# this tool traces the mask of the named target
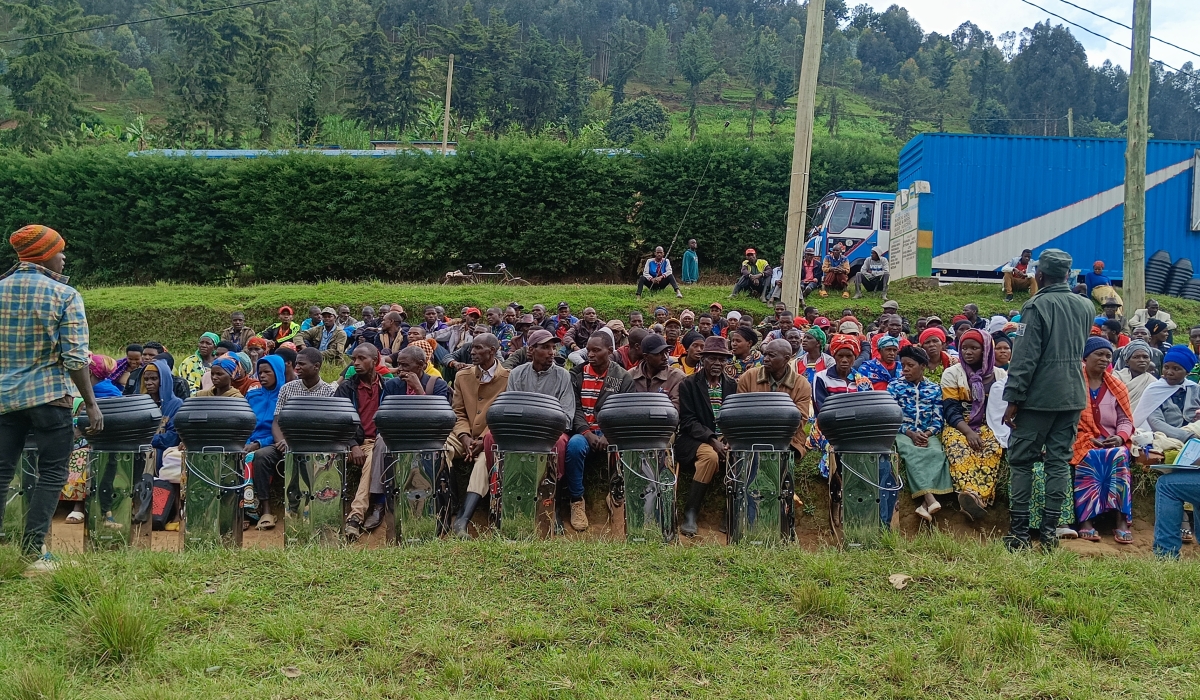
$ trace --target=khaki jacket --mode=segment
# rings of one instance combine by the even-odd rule
[[[498,360],[494,376],[489,383],[481,385],[480,380],[484,371],[476,365],[464,366],[455,376],[452,406],[457,418],[452,434],[456,436],[469,433],[473,438],[480,438],[487,429],[486,416],[487,410],[495,399],[507,386],[510,370],[501,366]]]
[[[802,450],[806,435],[804,431],[807,419],[812,413],[812,388],[806,377],[796,372],[793,365],[789,362],[787,374],[774,390],[788,395],[801,412],[802,420],[790,443],[795,449]],[[737,380],[737,393],[772,392],[771,379],[766,366],[762,365],[746,372]]]
[[[685,376],[682,371],[669,365],[654,375],[647,375],[644,361],[628,370],[629,377],[633,380],[633,392],[662,393],[668,396],[677,411],[679,410],[679,384],[684,380]]]

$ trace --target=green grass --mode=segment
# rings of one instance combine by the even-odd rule
[[[761,319],[768,307],[744,295],[732,302],[727,299],[729,287],[721,285],[700,285],[684,288],[685,299],[676,299],[668,291],[635,299],[633,285],[572,284],[519,287],[491,285],[447,286],[422,284],[332,283],[313,285],[266,284],[247,287],[208,287],[162,284],[151,286],[109,287],[83,290],[94,346],[110,352],[132,342],[160,340],[176,353],[187,351],[204,330],[218,331],[228,326],[228,314],[236,309],[246,312],[248,325],[259,331],[274,321],[277,308],[285,303],[294,307],[302,320],[311,304],[335,306],[348,303],[356,317],[362,305],[378,306],[385,302],[402,304],[416,320],[426,304],[442,305],[454,317],[463,306],[504,306],[516,300],[528,309],[540,302],[553,311],[560,299],[568,302],[577,316],[585,306],[594,306],[602,318],[628,318],[629,313],[637,309],[649,315],[657,304],[665,306],[675,315],[686,307],[702,313],[715,300]],[[915,290],[904,281],[892,285],[892,297],[898,300],[902,314],[914,322],[917,317],[937,313],[946,323],[968,303],[977,303],[984,315],[1003,314],[1020,307],[1026,297],[1020,296],[1012,303],[1004,302],[999,284],[954,284],[927,291]],[[875,319],[881,311],[881,297],[871,293],[860,300],[844,300],[838,297],[808,299],[826,315],[837,316],[847,307],[862,320]],[[1170,312],[1181,329],[1200,324],[1200,304],[1170,297],[1159,297],[1165,311]],[[1186,343],[1186,332],[1176,339]]]
[[[63,608],[57,577],[0,582],[0,698],[496,697],[543,698],[673,697],[952,698],[1130,698],[1195,696],[1200,633],[1189,582],[1200,572],[1195,562],[1083,558],[1067,553],[1010,555],[998,544],[965,544],[934,534],[860,553],[731,547],[656,547],[607,542],[443,542],[415,548],[266,550],[190,553],[119,552],[79,557],[106,587],[91,599],[137,601],[111,610],[110,627],[128,629],[149,618],[158,626],[153,645],[136,654],[106,655],[71,608]],[[904,591],[893,590],[886,577],[900,571],[915,578]]]

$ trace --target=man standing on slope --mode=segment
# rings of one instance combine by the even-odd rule
[[[1003,396],[1008,405],[1003,421],[1013,429],[1007,449],[1011,472],[1010,497],[1010,531],[1003,539],[1011,551],[1030,547],[1029,530],[1033,463],[1044,459],[1046,496],[1039,533],[1044,550],[1057,545],[1056,529],[1064,498],[1073,493],[1069,460],[1072,455],[1080,414],[1089,404],[1082,371],[1083,348],[1090,334],[1093,311],[1091,302],[1073,293],[1067,281],[1072,261],[1070,254],[1057,249],[1042,251],[1037,264],[1034,282],[1040,290],[1023,305]]]
[[[57,232],[43,225],[27,225],[11,235],[9,241],[18,256],[18,263],[0,278],[0,521],[8,498],[8,489],[28,437],[38,446],[37,485],[29,496],[21,547],[24,555],[36,559],[30,566],[31,571],[46,572],[56,567],[45,547],[45,538],[68,474],[68,461],[73,447],[72,404],[72,383],[82,397],[92,433],[103,430],[103,418],[93,394],[89,368],[88,327],[82,298],[63,275],[65,242]]]

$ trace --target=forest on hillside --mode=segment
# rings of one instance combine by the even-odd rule
[[[451,139],[540,136],[604,146],[668,135],[670,114],[687,114],[683,134],[694,139],[704,106],[736,98],[745,114],[728,134],[761,139],[789,118],[803,48],[806,6],[783,0],[265,0],[242,7],[198,14],[246,0],[19,0],[0,3],[0,146],[28,153],[108,141],[133,141],[140,147],[266,147],[322,144],[361,145],[366,138],[407,140],[440,139],[448,55],[454,54]],[[1048,22],[994,36],[967,21],[948,36],[923,31],[918,19],[896,4],[881,12],[828,0],[820,84],[822,128],[835,139],[844,120],[867,116],[880,119],[894,147],[920,129],[1067,136],[1069,111],[1075,136],[1121,136],[1126,116],[1127,75],[1119,65],[1089,66],[1084,48],[1066,27]],[[1152,70],[1150,125],[1154,138],[1200,140],[1200,80],[1188,63],[1178,73],[1156,64]]]

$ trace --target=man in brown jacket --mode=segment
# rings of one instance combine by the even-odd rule
[[[486,413],[495,398],[506,388],[510,371],[502,366],[497,358],[500,348],[499,340],[492,333],[482,333],[473,338],[471,348],[473,365],[461,368],[455,376],[452,405],[458,419],[445,445],[445,457],[451,464],[460,458],[470,465],[471,472],[462,510],[453,524],[454,535],[462,537],[468,536],[468,525],[475,508],[489,489],[488,471],[484,448],[484,436],[487,430]]]
[[[644,335],[640,343],[642,359],[628,371],[634,385],[633,392],[661,393],[667,395],[678,412],[679,406],[679,384],[685,377],[682,371],[674,367],[669,366],[668,359],[670,348],[665,339],[655,334]]]
[[[737,393],[770,392],[775,391],[788,394],[803,416],[807,417],[811,414],[812,402],[812,388],[806,378],[793,368],[791,345],[785,340],[772,340],[764,346],[764,359],[763,364],[744,373],[737,381]],[[803,421],[791,440],[791,447],[799,453],[805,441],[804,425]]]

